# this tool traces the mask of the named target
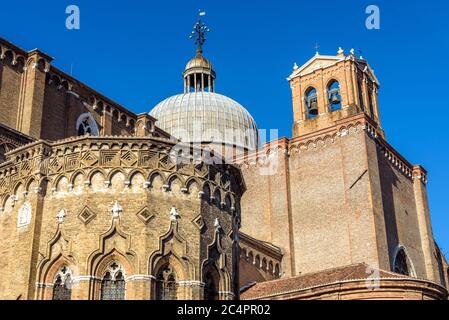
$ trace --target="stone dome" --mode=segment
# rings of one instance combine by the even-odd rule
[[[186,92],[186,93],[173,96],[166,99],[157,105],[149,114],[157,119],[157,126],[166,131],[183,142],[190,143],[203,143],[207,142],[220,143],[228,145],[234,145],[238,147],[251,150],[256,148],[258,144],[258,133],[256,124],[253,118],[245,108],[235,101],[225,96],[212,92]]]

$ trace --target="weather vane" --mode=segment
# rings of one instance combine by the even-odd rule
[[[193,27],[193,31],[192,31],[190,36],[189,37],[190,39],[194,39],[197,46],[197,54],[200,55],[202,54],[202,47],[204,44],[206,40],[206,33],[210,32],[210,29],[201,21],[201,17],[205,16],[206,15],[205,11],[201,10],[199,10],[199,17],[198,21]]]

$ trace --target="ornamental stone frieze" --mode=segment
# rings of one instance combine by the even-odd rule
[[[82,192],[83,188],[98,188],[104,191],[108,191],[117,173],[121,174],[125,189],[132,191],[133,188],[150,189],[155,187],[155,180],[160,181],[160,187],[164,192],[186,194],[195,190],[197,197],[206,196],[217,203],[218,207],[228,207],[230,212],[235,207],[236,195],[241,193],[244,185],[239,170],[235,166],[224,163],[220,164],[206,164],[200,156],[193,157],[192,155],[182,156],[176,155],[171,151],[176,144],[159,139],[124,137],[92,137],[86,136],[54,142],[38,141],[18,148],[7,154],[6,160],[0,167],[0,195],[3,207],[10,196],[15,196],[19,186],[23,186],[25,192],[32,193],[39,191],[45,186],[47,194],[61,197],[66,194]],[[95,180],[98,172],[103,176],[103,182],[101,186],[97,186]],[[137,176],[143,176],[142,180],[137,184]],[[61,188],[66,191],[61,192]],[[82,180],[83,184],[78,183]]]

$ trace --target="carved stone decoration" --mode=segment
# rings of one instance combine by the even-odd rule
[[[24,203],[22,207],[20,208],[18,213],[17,228],[20,228],[28,226],[31,222],[32,214],[32,209],[31,204],[27,202],[28,203]]]
[[[173,207],[170,212],[170,219],[173,221],[177,221],[180,217],[180,216],[176,208],[174,207]]]
[[[145,224],[147,224],[154,218],[154,214],[153,214],[146,208],[144,208],[137,213],[137,217]]]
[[[205,223],[201,215],[198,215],[197,217],[192,220],[193,223],[201,232],[205,226]]]
[[[113,207],[111,210],[113,218],[116,219],[120,217],[120,215],[123,211],[122,207],[120,205],[116,200]]]
[[[64,221],[65,216],[66,218],[66,213],[64,209],[61,209],[56,216],[57,219],[59,224],[62,224]]]
[[[214,224],[215,230],[217,233],[221,233],[220,232],[222,228],[218,219],[219,218],[216,218]]]
[[[95,212],[94,214],[87,206],[83,208],[83,209],[78,216],[79,219],[86,225],[93,220],[96,216]]]

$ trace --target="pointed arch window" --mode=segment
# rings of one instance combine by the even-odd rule
[[[447,280],[448,281],[447,284],[449,287],[449,267],[446,272]]]
[[[394,265],[394,272],[400,274],[408,276],[410,276],[410,268],[407,260],[407,256],[405,250],[402,248],[397,252]]]
[[[363,111],[365,110],[364,95],[362,87],[360,80],[357,82],[358,92],[359,99],[360,105],[360,110]]]
[[[373,119],[375,119],[374,105],[373,102],[373,93],[372,89],[369,89],[368,94],[368,99],[370,114]]]
[[[67,267],[65,266],[57,273],[53,288],[52,300],[71,300],[72,286],[72,277],[71,270]]]
[[[99,131],[98,126],[96,122],[91,113],[85,113],[81,115],[80,115],[76,123],[77,135],[80,136],[88,135],[97,136],[99,135]]]
[[[315,118],[318,114],[318,103],[317,92],[315,88],[311,87],[305,92],[305,101],[307,116],[310,120],[311,119]]]
[[[443,263],[442,256],[439,249],[437,249],[437,253],[436,255],[438,267],[440,279],[440,283],[444,286],[445,286],[446,282],[445,278],[444,269]]]
[[[101,300],[125,300],[125,285],[126,287],[124,272],[122,266],[117,263],[118,262],[113,262],[105,273],[102,279],[101,288]]]
[[[156,290],[156,300],[177,300],[177,293],[178,289],[177,278],[176,274],[173,269],[170,265],[166,265],[160,270],[157,277]]]
[[[342,107],[341,101],[342,101],[339,82],[335,80],[332,80],[329,84],[327,89],[328,95],[328,100],[330,111],[333,112],[341,109]]]

